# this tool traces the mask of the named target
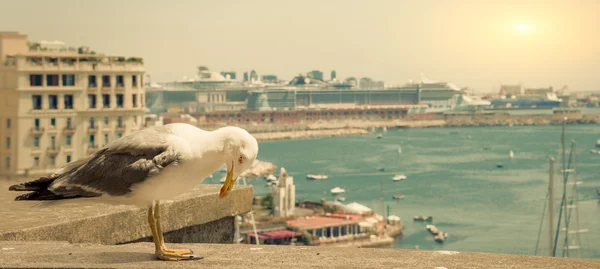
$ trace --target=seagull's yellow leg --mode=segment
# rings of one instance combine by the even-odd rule
[[[161,227],[160,218],[160,214],[158,202],[153,204],[152,209],[153,207],[153,217],[155,221],[154,228],[155,226],[157,238],[156,244],[158,244],[157,248],[157,254],[161,260],[162,258],[158,253],[161,253],[163,257],[168,258],[168,260],[179,260],[196,259],[190,254],[193,254],[193,251],[188,249],[174,249],[170,250],[165,247],[164,238]]]

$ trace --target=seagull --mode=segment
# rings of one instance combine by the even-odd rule
[[[148,209],[148,222],[152,231],[157,259],[173,261],[200,259],[193,256],[193,251],[186,249],[167,249],[164,243],[164,238],[161,230],[159,204],[161,200],[171,199],[190,190],[224,165],[226,165],[226,179],[220,190],[219,197],[224,199],[233,188],[239,175],[251,166],[258,154],[258,141],[244,129],[230,126],[211,131],[206,131],[191,125],[182,123],[174,123],[140,130],[113,141],[87,157],[64,165],[49,176],[41,177],[36,180],[15,185],[8,187],[12,191],[30,191],[16,197],[16,201],[29,200],[51,201],[78,198],[87,198],[105,203],[133,205]]]

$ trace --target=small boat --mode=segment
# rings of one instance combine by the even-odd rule
[[[344,197],[337,197],[336,200],[342,202],[346,200],[346,198]]]
[[[384,131],[382,132],[387,132],[387,127],[384,126],[382,130]]]
[[[271,181],[267,181],[269,182],[266,182],[267,187],[268,186],[272,186],[274,183]]]
[[[404,175],[402,174],[398,174],[396,175],[391,179],[394,181],[400,181],[408,178]]]
[[[398,193],[392,197],[393,199],[398,200],[404,199],[405,196]]]
[[[330,190],[330,191],[332,194],[336,194],[345,193],[345,190],[339,187],[336,187]]]
[[[509,158],[512,159],[514,158],[514,152],[511,150],[509,153]]]
[[[377,137],[377,139],[382,139],[383,135],[382,134],[378,134]]]
[[[401,154],[402,152],[402,150],[399,146],[398,151],[398,153]]]
[[[595,154],[600,154],[600,150],[595,149],[591,149],[590,152],[590,153]]]
[[[495,166],[498,168],[503,168],[504,167],[502,163],[499,163]]]
[[[415,221],[432,221],[433,219],[433,217],[431,216],[414,216],[413,219]]]
[[[277,176],[276,178],[273,174],[269,174],[266,178],[267,181],[275,181],[277,180]]]
[[[383,172],[385,171],[385,168],[381,167],[383,168],[378,168],[378,171]]]
[[[324,180],[328,178],[328,176],[323,174],[318,174],[316,175],[312,174],[308,174],[306,178],[310,180]]]
[[[434,236],[434,241],[440,243],[442,243],[447,239],[448,235],[448,234],[444,232],[437,232],[439,233]]]
[[[600,147],[600,140],[599,138],[596,142],[596,147]]]

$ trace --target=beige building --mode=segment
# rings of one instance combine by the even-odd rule
[[[76,49],[67,47],[60,41],[29,43],[26,35],[13,32],[0,32],[0,175],[37,175],[51,172],[67,163],[84,157],[113,140],[143,127],[145,108],[144,68],[141,58],[110,57],[96,54],[83,47]]]

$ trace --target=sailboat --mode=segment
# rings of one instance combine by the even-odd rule
[[[509,158],[512,159],[514,158],[514,152],[511,150],[509,153]]]
[[[402,152],[402,150],[400,146],[398,149],[398,153],[401,154]]]
[[[384,126],[382,130],[384,131],[382,132],[387,132],[387,127]]]

